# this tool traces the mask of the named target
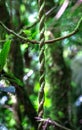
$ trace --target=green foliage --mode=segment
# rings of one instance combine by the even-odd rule
[[[45,48],[45,59],[46,77],[45,92],[44,113],[45,117],[51,118],[64,124],[64,120],[65,121],[67,122],[67,118],[69,118],[69,116],[65,111],[65,110],[69,110],[70,106],[68,106],[71,102],[68,103],[69,97],[68,95],[70,86],[71,86],[73,92],[72,92],[73,104],[76,99],[75,95],[78,91],[80,87],[76,86],[75,82],[70,82],[70,77],[68,73],[67,69],[70,68],[70,64],[72,59],[79,50],[80,53],[82,42],[82,26],[80,23],[80,28],[79,33],[71,37],[51,45],[46,45]],[[13,42],[13,46],[11,51],[9,57],[8,56],[10,48],[11,42],[9,40],[3,44],[2,42],[0,45],[1,49],[0,54],[0,72],[2,71],[6,62],[7,57],[8,57],[9,64],[5,67],[8,71],[4,75],[4,77],[8,77],[7,78],[9,84],[13,82],[13,83],[18,85],[19,86],[25,86],[26,93],[29,99],[32,103],[35,110],[37,111],[38,109],[38,93],[40,88],[39,79],[39,45],[37,44],[31,44],[24,41],[19,40],[11,34],[7,37],[7,33],[5,30],[5,34],[4,34],[7,39],[11,38]],[[57,37],[64,36],[68,34],[72,31],[73,31],[82,15],[82,4],[78,7],[76,7],[76,3],[72,0],[70,1],[68,6],[61,17],[58,19],[55,18],[55,16],[58,12],[65,0],[51,0],[46,1],[46,14],[55,6],[54,10],[52,11],[50,15],[46,17],[45,24],[45,39],[47,40],[51,39],[51,40]],[[14,0],[8,1],[10,0],[5,0],[7,5],[10,16],[10,21],[6,21],[10,23],[3,23],[11,29],[13,29],[11,27],[12,27],[19,35],[21,31],[21,36],[24,36],[31,40],[38,40],[39,38],[39,26],[34,24],[31,28],[30,26],[34,23],[33,22],[37,20],[38,14],[38,2],[34,0],[35,1],[31,0],[26,1],[20,0],[18,1]],[[29,122],[28,114],[26,115],[27,110],[25,110],[25,106],[21,105],[21,101],[23,100],[23,97],[20,97],[20,103],[18,99],[21,94],[21,93],[16,97],[18,98],[14,97],[16,101],[17,107],[18,105],[17,111],[19,109],[21,113],[21,118],[20,122],[25,130],[34,130],[34,126],[33,126],[29,123],[31,120],[31,118]],[[14,130],[16,126],[16,123],[12,115],[12,114],[13,113],[6,109],[0,108],[0,122],[6,122],[8,129],[10,129]],[[11,95],[7,95],[7,96],[9,100],[7,104],[8,106],[9,104],[8,109],[12,109],[9,107],[14,105],[14,101],[11,97]],[[16,77],[15,76],[16,73],[15,68],[20,74],[18,75],[21,75],[21,70],[23,70],[23,75],[27,78],[23,81],[24,77],[22,75],[21,80]],[[14,49],[14,44],[20,45],[21,51],[21,57],[19,56],[19,50]],[[21,69],[20,68],[19,60],[23,61],[23,65]],[[16,56],[18,56],[18,64],[17,65],[13,59],[17,58]],[[28,98],[24,99],[24,103],[28,102],[29,104]],[[4,38],[0,35],[0,40]],[[29,112],[31,109],[27,107]],[[19,115],[16,114],[17,117],[20,118]],[[1,29],[0,34],[2,34],[3,34]],[[32,115],[30,111],[29,116]],[[32,73],[28,73],[31,71],[32,69]],[[11,22],[11,26],[10,27],[9,26]],[[78,72],[78,67],[76,69]],[[18,54],[16,55],[15,54],[16,52]],[[66,96],[67,93],[67,98]],[[13,107],[12,110],[13,112]]]
[[[0,70],[1,72],[6,62],[7,57],[9,53],[11,41],[7,41],[6,43],[5,41],[3,48],[0,53]]]
[[[27,36],[31,35],[31,31],[29,30],[23,30],[23,31]]]
[[[4,76],[9,78],[8,79],[12,82],[13,82],[22,87],[24,85],[22,81],[16,77],[15,76],[13,73],[9,72],[7,74],[6,72]]]

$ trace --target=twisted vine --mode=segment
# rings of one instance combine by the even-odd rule
[[[39,104],[38,113],[38,117],[41,117],[39,118],[43,117],[43,113],[44,111],[43,107],[44,103],[44,93],[45,79],[45,74],[44,69],[45,71],[44,67],[45,61],[44,50],[45,38],[44,33],[45,29],[44,25],[45,15],[44,11],[45,5],[45,0],[39,0],[39,22],[40,26],[39,24],[40,38],[39,46],[40,50],[39,60],[40,62],[40,85],[39,98],[38,96],[39,100]],[[42,130],[42,123],[43,122],[39,123],[38,130]]]

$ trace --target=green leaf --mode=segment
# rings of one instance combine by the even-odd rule
[[[31,35],[31,31],[29,30],[23,30],[24,34],[29,35]]]
[[[5,72],[4,70],[4,77],[5,77],[10,81],[17,84],[18,85],[22,87],[23,86],[24,86],[23,82],[19,79],[12,73],[10,72]]]
[[[6,61],[10,48],[11,41],[9,41],[5,42],[5,43],[2,50],[1,49],[0,56],[0,70],[1,72],[3,68],[6,62]]]

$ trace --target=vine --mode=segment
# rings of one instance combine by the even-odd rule
[[[38,117],[41,117],[39,118],[43,117],[43,113],[44,111],[43,107],[44,103],[44,93],[45,79],[45,71],[44,73],[45,69],[44,67],[45,61],[44,50],[46,49],[44,48],[45,38],[44,33],[45,29],[44,25],[45,15],[44,11],[45,5],[45,0],[39,0],[39,20],[40,26],[39,24],[40,38],[39,46],[40,48],[40,53],[39,57],[40,65],[40,89],[38,99],[39,97],[39,104],[38,113]],[[40,122],[38,128],[38,130],[42,130],[42,126],[43,124],[44,123]]]

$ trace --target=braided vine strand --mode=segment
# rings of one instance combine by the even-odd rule
[[[40,85],[39,98],[38,96],[39,100],[39,104],[38,113],[38,117],[42,118],[41,117],[43,116],[44,108],[43,109],[44,101],[44,93],[45,79],[45,71],[44,73],[45,69],[45,66],[44,68],[45,62],[45,58],[44,53],[45,47],[44,46],[45,38],[44,33],[45,29],[44,25],[45,15],[44,11],[45,5],[45,0],[39,0],[39,25],[40,23],[39,27],[40,35],[40,40],[39,44],[40,52],[39,58],[40,64]],[[38,130],[42,130],[42,123],[39,123]]]

